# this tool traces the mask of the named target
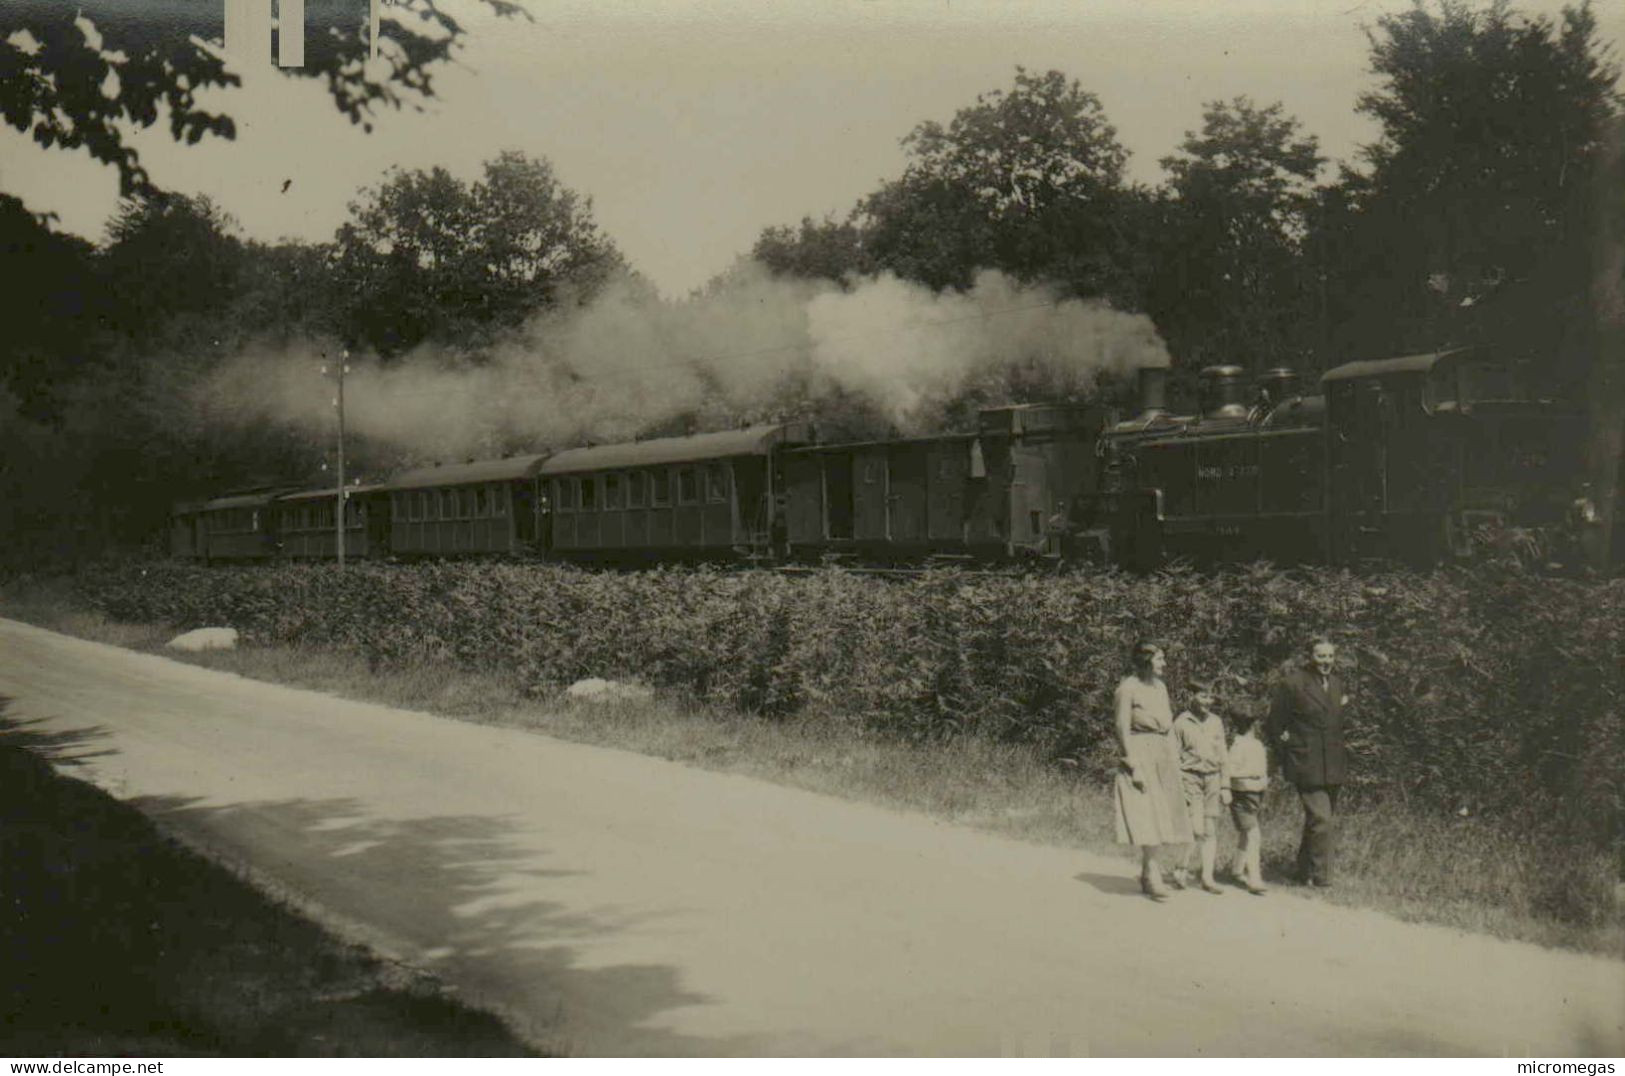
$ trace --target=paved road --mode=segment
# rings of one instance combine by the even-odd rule
[[[470,999],[505,1012],[522,1031],[581,1054],[1495,1054],[1561,1056],[1625,1053],[1625,964],[1411,925],[1279,892],[1264,899],[1184,893],[1163,907],[1138,897],[1128,862],[1004,840],[915,817],[624,753],[273,686],[0,621],[0,690],[6,718],[55,737],[58,756],[77,758],[76,771],[383,951],[439,973]]]

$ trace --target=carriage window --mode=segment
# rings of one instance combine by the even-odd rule
[[[879,471],[879,464],[877,460],[872,459],[864,460],[863,469],[863,482],[866,484],[873,484],[878,481]]]
[[[481,518],[485,518],[489,516],[488,492],[485,486],[474,488],[474,516]]]
[[[698,478],[694,469],[690,467],[685,467],[678,470],[678,503],[683,504],[693,504],[698,502],[699,498]]]
[[[652,506],[662,506],[670,504],[670,472],[664,468],[650,472],[650,497]]]
[[[725,503],[728,498],[728,472],[726,466],[719,464],[711,464],[706,467],[707,479],[707,500],[712,503]]]
[[[584,511],[595,510],[597,506],[596,485],[596,479],[589,477],[580,479],[580,508]]]
[[[576,511],[579,505],[579,483],[575,478],[558,480],[558,493],[561,510]]]
[[[646,506],[647,500],[647,476],[642,472],[633,472],[627,475],[627,507],[632,508],[641,508]]]
[[[346,498],[346,526],[357,526],[360,522],[360,503],[355,500]]]
[[[258,531],[260,527],[260,514],[258,510],[254,510],[252,513],[252,518],[251,529],[254,531]]]
[[[619,475],[611,474],[603,477],[604,494],[603,501],[603,507],[607,510],[617,509],[621,507],[620,496],[621,492]]]
[[[506,487],[500,486],[494,486],[491,490],[490,502],[492,516],[499,518],[505,517],[507,512],[507,496]]]

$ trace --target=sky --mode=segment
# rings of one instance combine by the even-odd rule
[[[209,102],[230,111],[240,127],[236,140],[177,146],[161,124],[135,141],[159,186],[212,196],[253,238],[328,240],[360,188],[378,183],[387,168],[444,166],[465,179],[477,177],[481,163],[507,148],[550,159],[563,183],[592,198],[595,218],[635,267],[670,297],[681,297],[730,265],[766,227],[845,212],[906,163],[900,140],[922,120],[948,121],[980,93],[1011,86],[1017,65],[1036,71],[1058,69],[1098,96],[1129,153],[1131,178],[1154,183],[1161,179],[1159,164],[1200,121],[1203,102],[1246,94],[1259,103],[1282,102],[1333,160],[1350,159],[1376,128],[1353,110],[1358,93],[1372,87],[1364,28],[1409,0],[798,0],[756,0],[523,0],[535,19],[496,19],[469,0],[445,0],[471,31],[457,67],[443,71],[426,111],[385,114],[370,136],[347,123],[316,80],[283,78],[269,65],[245,72],[245,86]],[[0,133],[0,190],[20,196],[32,210],[58,213],[60,227],[96,239],[116,204],[115,172],[79,152],[45,151],[9,128]],[[1625,3],[1598,5],[1603,40],[1625,40]],[[1520,11],[1556,14],[1560,2],[1526,0]]]

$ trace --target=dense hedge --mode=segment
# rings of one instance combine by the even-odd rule
[[[88,601],[115,619],[236,627],[251,641],[335,646],[363,653],[379,665],[443,659],[468,668],[511,668],[539,693],[589,675],[638,679],[712,703],[767,715],[808,713],[861,730],[921,738],[969,734],[1029,742],[1100,775],[1111,765],[1109,698],[1133,638],[1146,635],[1165,642],[1174,692],[1192,674],[1219,679],[1229,707],[1262,710],[1271,680],[1320,631],[1338,640],[1351,684],[1355,781],[1366,794],[1419,798],[1444,810],[1562,819],[1600,844],[1618,842],[1625,783],[1625,581],[1585,582],[1514,574],[1279,572],[1261,567],[1223,575],[996,575],[943,571],[897,580],[830,570],[795,577],[768,572],[662,570],[631,574],[591,573],[552,565],[461,563],[211,569],[164,564],[101,570],[80,578]]]

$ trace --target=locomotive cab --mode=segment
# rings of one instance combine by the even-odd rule
[[[1581,417],[1574,407],[1538,394],[1528,368],[1482,351],[1463,349],[1381,361],[1345,364],[1325,374],[1331,497],[1328,524],[1329,553],[1337,560],[1382,555],[1425,562],[1472,553],[1477,540],[1489,532],[1538,531],[1558,526],[1573,495],[1569,487],[1580,477]]]

